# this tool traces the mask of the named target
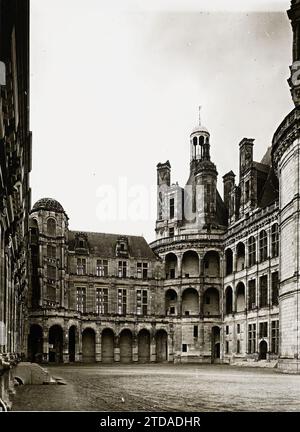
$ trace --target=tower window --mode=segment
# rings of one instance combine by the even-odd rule
[[[278,305],[279,284],[278,276],[278,272],[274,272],[273,274],[272,272],[272,305]]]
[[[265,276],[260,277],[260,307],[266,307],[268,304],[268,278],[265,274]]]
[[[256,351],[256,324],[249,324],[248,327],[248,352],[249,354],[257,352]]]
[[[182,352],[187,352],[187,344],[182,344]]]
[[[249,266],[253,266],[255,264],[256,260],[256,242],[255,237],[251,236],[249,239],[248,244],[248,254]]]
[[[272,227],[271,232],[271,242],[272,256],[273,258],[278,256],[279,246],[279,241],[278,228],[278,224],[274,224]]]
[[[194,338],[198,338],[198,326],[194,326],[194,331],[193,332]]]
[[[169,237],[174,237],[174,227],[170,228],[169,229]]]
[[[170,201],[170,219],[173,219],[174,217],[175,212],[174,209],[174,198],[171,198]]]
[[[260,232],[259,239],[259,248],[260,258],[260,262],[262,262],[266,260],[268,255],[267,244],[268,239],[267,234],[265,230],[264,230]]]

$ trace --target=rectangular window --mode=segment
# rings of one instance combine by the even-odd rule
[[[127,311],[127,293],[126,289],[118,289],[118,314],[122,315],[126,315]]]
[[[49,258],[56,259],[56,246],[52,245],[49,245],[48,243],[47,248],[47,257]]]
[[[77,258],[77,275],[86,275],[86,259],[82,258]]]
[[[182,344],[182,352],[187,352],[187,344]]]
[[[169,228],[169,237],[174,237],[174,228],[172,227],[173,228]]]
[[[237,332],[239,335],[240,331],[240,324],[237,324]]]
[[[266,260],[268,256],[268,250],[267,245],[268,239],[266,231],[264,231],[264,230],[260,232],[259,239],[259,250],[260,262],[262,262]]]
[[[255,308],[256,306],[256,282],[255,280],[251,280],[248,284],[248,309],[251,310]]]
[[[229,333],[229,327],[230,326],[226,325],[226,335],[230,334]]]
[[[249,238],[248,245],[248,257],[249,265],[250,267],[254,265],[256,262],[256,243],[255,236],[254,238],[253,236]]]
[[[250,190],[249,185],[249,181],[250,180],[246,181],[245,186],[245,202],[248,202],[250,194],[249,195]]]
[[[100,277],[108,276],[108,260],[104,260],[98,259],[96,265],[96,275]]]
[[[240,354],[240,340],[237,340],[237,354]]]
[[[118,277],[123,278],[121,277],[126,278],[127,276],[127,262],[125,261],[119,261],[118,266]]]
[[[229,352],[229,341],[226,341],[225,344],[225,353],[228,354]]]
[[[278,272],[274,272],[273,274],[272,272],[272,278],[271,282],[272,286],[272,305],[278,305],[279,286],[278,273]]]
[[[194,326],[194,331],[193,332],[194,338],[198,338],[198,326]]]
[[[76,291],[76,309],[78,312],[85,313],[86,311],[86,288],[77,288]]]
[[[147,315],[148,311],[148,291],[146,290],[138,289],[136,292],[136,300],[137,314],[140,315]]]
[[[96,313],[99,315],[104,314],[108,314],[108,289],[106,288],[97,288],[96,291]]]
[[[148,263],[143,263],[139,262],[138,264],[137,262],[137,277],[140,279],[147,279],[148,277]]]
[[[268,323],[266,322],[260,322],[259,325],[259,336],[260,338],[264,338],[268,337]]]
[[[55,266],[48,264],[47,265],[47,278],[54,281],[55,280],[56,280],[57,275],[57,271],[56,266]]]
[[[251,354],[256,352],[256,324],[249,324],[248,327],[248,353]]]
[[[170,219],[173,219],[174,217],[174,198],[171,198],[170,201]]]
[[[274,354],[278,354],[279,340],[279,322],[277,319],[276,321],[272,321],[271,326],[271,352]]]
[[[266,307],[268,304],[268,279],[267,275],[260,277],[260,294],[259,303],[260,307]]]
[[[274,224],[272,227],[271,232],[271,244],[272,256],[273,258],[278,256],[279,248],[279,237],[278,228],[278,224]]]

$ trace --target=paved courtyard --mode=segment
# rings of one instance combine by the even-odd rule
[[[68,385],[36,385],[19,387],[13,401],[13,410],[26,411],[30,410],[97,411],[213,411],[300,411],[300,376],[280,374],[275,370],[239,368],[222,365],[179,365],[155,364],[153,365],[78,365],[52,366],[47,368],[53,376],[60,377],[66,381]]]

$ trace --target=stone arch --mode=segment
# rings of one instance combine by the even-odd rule
[[[127,329],[123,329],[120,333],[120,362],[123,363],[131,363],[132,361],[132,339],[133,339],[131,330]]]
[[[168,336],[166,331],[162,329],[158,329],[160,330],[157,330],[155,335],[156,347],[156,361],[159,362],[166,362],[168,359]]]
[[[203,268],[204,276],[217,277],[221,276],[220,275],[220,256],[218,252],[213,250],[211,250],[205,253],[203,260]]]
[[[52,362],[59,363],[63,362],[63,331],[62,327],[58,324],[55,324],[50,327],[49,332],[49,362]]]
[[[226,290],[225,291],[225,313],[227,314],[231,314],[233,310],[233,291],[231,286],[227,286]]]
[[[141,363],[146,363],[150,362],[150,334],[149,330],[145,329],[141,329],[138,334],[138,361]]]
[[[177,277],[178,275],[178,268],[177,270],[178,261],[177,257],[173,252],[169,253],[165,256],[165,269],[166,279],[173,279]]]
[[[267,359],[268,345],[266,340],[261,340],[259,344],[259,360],[265,360]]]
[[[182,315],[199,315],[199,295],[196,289],[194,288],[188,288],[183,291],[182,296]]]
[[[243,282],[239,282],[236,288],[236,310],[237,312],[241,312],[245,310],[245,286]]]
[[[237,245],[236,249],[237,255],[236,254],[237,258],[236,267],[237,271],[239,271],[244,270],[245,266],[245,245],[243,242],[239,242]]]
[[[166,315],[176,315],[178,312],[178,298],[177,293],[174,289],[170,288],[165,293],[165,311]]]
[[[185,251],[182,257],[182,276],[187,277],[199,277],[199,257],[198,253],[192,250]]]
[[[205,290],[203,297],[203,312],[204,316],[215,316],[220,314],[220,309],[219,300],[220,300],[219,296],[219,292],[217,288],[211,287]]]
[[[82,335],[82,361],[85,363],[92,363],[96,361],[96,334],[94,329],[89,327],[88,327],[83,330]]]
[[[36,362],[38,363],[42,361],[43,357],[43,331],[42,327],[38,324],[32,324],[30,327],[30,331],[28,337],[28,359],[32,362]]]
[[[233,252],[231,248],[227,248],[225,252],[225,272],[226,276],[232,274],[233,270]]]
[[[110,328],[106,328],[102,330],[101,337],[101,359],[103,363],[112,363],[114,360],[114,344],[115,336],[114,331]]]

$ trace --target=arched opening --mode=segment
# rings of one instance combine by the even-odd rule
[[[82,336],[82,361],[85,363],[92,363],[96,361],[96,342],[95,332],[92,328],[87,328],[83,331]]]
[[[245,287],[243,283],[241,282],[239,282],[236,288],[236,310],[237,312],[241,312],[245,310]]]
[[[69,328],[68,339],[68,346],[69,358],[69,362],[75,362],[76,346],[76,326],[74,325]]]
[[[141,363],[146,363],[150,362],[150,334],[148,330],[144,329],[143,329],[139,332],[138,337],[138,361]]]
[[[101,338],[101,359],[103,363],[112,363],[114,360],[114,334],[112,330],[110,329],[105,329],[102,331]]]
[[[219,293],[217,289],[215,288],[208,288],[205,292],[203,298],[203,312],[204,316],[217,316],[220,314],[219,299]]]
[[[225,313],[227,314],[231,314],[233,309],[232,307],[233,305],[233,292],[231,287],[229,285],[226,289],[225,294]]]
[[[231,249],[227,249],[225,252],[226,272],[225,270],[226,275],[228,275],[232,274],[233,270],[233,253]]]
[[[204,267],[204,276],[213,277],[219,277],[220,275],[220,262],[219,253],[215,251],[210,251],[205,254],[203,261]]]
[[[259,344],[259,360],[266,360],[267,356],[268,347],[267,346],[267,342],[263,340]]]
[[[199,258],[198,254],[194,251],[188,251],[183,254],[182,263],[182,276],[187,278],[190,277],[198,277],[199,275]]]
[[[244,270],[245,266],[245,247],[244,243],[240,242],[239,242],[237,246],[237,271],[239,271]]]
[[[172,289],[168,289],[165,294],[165,309],[166,315],[176,315],[178,311],[177,310],[177,295],[176,291]]]
[[[218,326],[214,326],[212,329],[211,340],[212,344],[211,349],[211,359],[212,363],[216,363],[219,361],[220,357],[220,329]]]
[[[199,315],[199,296],[197,291],[193,288],[188,288],[183,292],[182,297],[182,315],[188,316],[191,315]]]
[[[54,218],[49,218],[47,221],[47,234],[50,236],[56,236],[56,222]]]
[[[164,330],[158,330],[156,333],[155,337],[156,341],[156,361],[159,362],[164,362],[168,360],[168,336],[166,331]]]
[[[165,267],[166,279],[173,279],[177,277],[177,257],[175,254],[171,253],[170,253],[166,255],[165,260]]]
[[[49,362],[52,362],[59,363],[63,362],[63,330],[61,326],[57,325],[53,325],[49,330]]]
[[[123,363],[128,363],[132,362],[132,334],[130,330],[126,329],[120,333],[120,362]]]
[[[43,356],[43,331],[41,326],[36,324],[34,324],[30,326],[30,332],[28,336],[28,357],[29,361],[38,363],[42,362]]]

